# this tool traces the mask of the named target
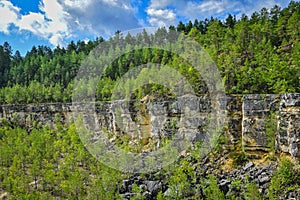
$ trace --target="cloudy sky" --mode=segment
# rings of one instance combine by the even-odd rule
[[[14,50],[20,50],[22,55],[34,45],[47,45],[53,47],[58,45],[63,46],[72,40],[76,41],[81,40],[94,39],[98,36],[102,36],[106,38],[114,34],[116,30],[123,31],[143,27],[176,25],[180,21],[187,22],[196,18],[202,20],[211,16],[217,17],[222,20],[230,13],[239,16],[243,13],[250,15],[253,11],[258,11],[263,7],[271,8],[276,4],[282,7],[286,7],[291,0],[266,0],[262,1],[258,0],[0,0],[0,46],[5,41],[9,42]]]

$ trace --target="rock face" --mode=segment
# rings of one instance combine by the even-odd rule
[[[283,152],[291,154],[292,156],[297,158],[300,159],[300,94],[286,94],[281,96],[280,106],[279,110],[278,131],[276,143],[277,148],[278,152]]]
[[[243,144],[248,150],[252,150],[257,151],[257,150],[268,151],[267,147],[266,122],[270,112],[275,112],[278,110],[278,106],[280,99],[280,95],[260,95],[243,95],[243,104],[242,111],[243,115],[242,124],[242,130]]]
[[[159,146],[159,141],[161,137],[171,137],[178,132],[180,137],[188,138],[192,141],[203,140],[209,136],[209,131],[217,123],[221,123],[223,128],[222,132],[226,135],[231,145],[236,145],[241,139],[246,150],[251,151],[268,151],[268,143],[270,140],[266,134],[267,128],[266,124],[271,114],[275,119],[275,150],[279,153],[287,153],[298,159],[300,158],[300,94],[286,94],[284,95],[234,95],[222,97],[215,101],[207,96],[196,97],[194,96],[185,96],[170,100],[164,101],[154,100],[130,101],[101,102],[89,105],[81,104],[70,104],[53,103],[34,105],[4,105],[0,106],[0,124],[3,123],[13,126],[19,126],[31,128],[34,121],[39,125],[48,125],[53,126],[54,123],[59,122],[67,123],[73,120],[74,113],[81,113],[85,122],[92,128],[97,124],[98,128],[107,130],[119,134],[127,134],[133,138],[139,138],[143,139],[143,145],[147,146],[151,142]],[[227,124],[222,124],[222,120],[226,120]],[[216,118],[209,118],[216,115]]]
[[[252,162],[246,163],[243,167],[229,171],[223,171],[218,168],[217,163],[220,158],[216,158],[211,160],[205,164],[193,165],[194,170],[193,171],[196,181],[191,184],[189,188],[192,194],[196,192],[199,199],[206,199],[204,188],[205,188],[207,183],[200,181],[206,179],[213,174],[215,175],[219,188],[226,197],[226,199],[232,199],[229,197],[236,197],[233,199],[244,199],[244,194],[247,188],[247,183],[254,183],[263,197],[267,197],[269,191],[268,190],[271,183],[271,179],[275,171],[276,171],[277,163],[271,163],[267,165],[255,164]],[[132,197],[137,195],[137,193],[133,193],[132,189],[134,184],[140,188],[142,196],[146,199],[156,199],[159,191],[162,191],[165,197],[169,197],[171,199],[175,199],[172,193],[172,190],[168,184],[164,179],[156,179],[153,177],[160,177],[155,174],[150,174],[149,177],[144,177],[139,174],[136,174],[125,180],[124,179],[118,193],[123,197],[124,200],[128,200]],[[299,188],[294,191],[292,190],[280,195],[278,199],[293,199],[291,198],[299,199]],[[188,191],[184,191],[188,195]]]
[[[56,122],[64,122],[71,121],[71,110],[72,104],[50,103],[45,104],[35,105],[32,104],[26,105],[0,105],[0,118],[6,119],[9,124],[13,125],[17,125],[23,127],[30,127],[34,121],[43,125],[47,124],[51,126]]]
[[[236,144],[241,140],[242,136],[242,120],[243,116],[242,107],[243,104],[242,99],[243,98],[242,95],[237,95],[233,96],[227,96],[226,106],[227,116],[228,123],[227,124],[228,127],[227,134],[229,137],[232,144]]]

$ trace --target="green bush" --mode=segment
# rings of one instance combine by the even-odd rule
[[[182,199],[189,196],[193,195],[195,191],[193,190],[192,190],[191,186],[195,179],[195,175],[193,167],[191,166],[189,162],[184,159],[180,161],[179,166],[173,166],[175,167],[171,169],[171,176],[167,178],[167,182],[171,192],[170,196],[174,199]]]
[[[296,171],[292,168],[294,168],[294,164],[289,160],[287,158],[283,158],[279,164],[279,165],[272,178],[270,187],[269,188],[269,198],[272,199],[277,199],[278,196],[285,193],[289,187],[288,186],[292,185],[294,186],[300,183],[299,176],[299,172]]]
[[[218,183],[215,177],[213,176],[209,176],[208,183],[209,181],[209,186],[205,188],[204,189],[205,196],[207,200],[225,200],[225,196],[220,189],[218,185]]]
[[[258,189],[257,185],[254,183],[249,183],[246,185],[246,189],[244,197],[245,197],[245,200],[263,200],[263,199],[259,190]]]
[[[271,112],[269,116],[266,117],[266,121],[265,123],[266,129],[265,131],[267,139],[267,147],[270,148],[270,151],[273,152],[275,151],[275,144],[277,129],[277,123],[276,114],[273,112]]]
[[[245,153],[246,152],[241,151],[241,152],[236,151],[238,152],[234,152],[230,154],[232,155],[230,155],[233,160],[233,166],[240,166],[244,164],[245,164],[246,160],[247,162],[247,157]]]
[[[11,199],[49,199],[53,198],[66,199],[119,199],[118,188],[120,187],[120,183],[127,175],[103,165],[90,155],[80,140],[75,128],[75,124],[66,125],[64,126],[57,123],[53,128],[45,127],[38,129],[35,128],[29,132],[27,130],[19,128],[0,128],[0,186],[2,193],[7,192]]]

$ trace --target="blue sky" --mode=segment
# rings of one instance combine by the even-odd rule
[[[106,38],[114,34],[116,30],[124,31],[137,28],[153,26],[158,27],[173,25],[177,25],[179,21],[187,22],[190,20],[210,18],[212,16],[224,19],[229,13],[234,14],[238,17],[243,13],[250,15],[255,11],[259,11],[262,7],[271,8],[276,4],[282,7],[286,7],[291,0],[238,0],[234,1],[228,0],[148,0],[144,1],[140,0],[0,0],[0,46],[7,40],[11,45],[14,51],[19,49],[23,55],[30,50],[33,45],[47,45],[51,47],[59,46],[64,46],[71,41],[94,39],[98,36]]]

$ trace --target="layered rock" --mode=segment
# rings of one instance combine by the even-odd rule
[[[266,122],[272,112],[277,113],[280,99],[280,95],[274,95],[270,94],[264,95],[257,94],[255,95],[244,95],[242,101],[243,99],[242,110],[243,115],[242,122],[242,134],[243,144],[247,150],[262,151],[268,151],[267,145]]]
[[[286,95],[281,95],[281,98],[279,110],[278,131],[276,143],[277,148],[278,152],[283,152],[288,153],[294,157],[300,159],[300,94],[284,94]]]
[[[104,129],[119,134],[127,134],[133,138],[138,138],[143,139],[144,146],[148,144],[150,140],[154,140],[159,147],[159,139],[162,137],[171,137],[177,133],[181,137],[188,137],[190,141],[204,140],[208,137],[211,137],[209,130],[214,130],[214,126],[222,125],[223,133],[229,140],[231,145],[237,145],[241,140],[246,150],[251,151],[269,151],[267,131],[266,123],[269,119],[271,114],[275,119],[276,152],[281,153],[287,153],[295,158],[299,158],[300,132],[300,94],[286,94],[284,95],[236,95],[224,96],[214,100],[207,96],[198,97],[192,96],[185,96],[162,101],[145,99],[141,101],[125,101],[103,102],[87,104],[81,103],[68,103],[64,104],[58,103],[53,103],[34,105],[4,105],[0,106],[0,122],[5,123],[11,126],[19,126],[32,128],[33,124],[42,126],[47,124],[52,126],[57,122],[67,123],[73,120],[77,113],[81,114],[85,122],[93,129],[97,126],[98,129]]]

